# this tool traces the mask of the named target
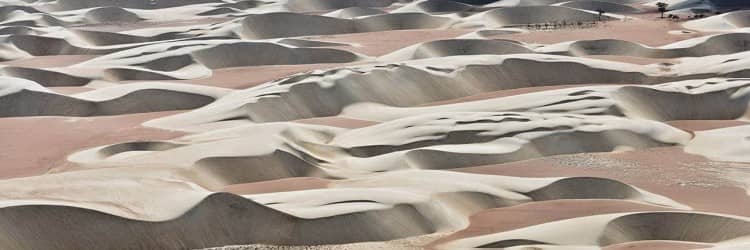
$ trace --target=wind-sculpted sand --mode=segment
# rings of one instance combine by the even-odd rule
[[[680,20],[661,18],[655,2],[607,0],[280,0],[78,0],[34,1],[6,0],[0,2],[0,249],[673,249],[743,249],[750,245],[750,170],[749,146],[750,65],[749,4],[735,1],[668,0],[667,15],[680,15]],[[685,19],[695,8],[708,8],[709,17]]]

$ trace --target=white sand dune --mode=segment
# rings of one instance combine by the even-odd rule
[[[92,201],[80,208],[65,206],[69,203],[54,201],[65,193],[51,191],[47,196],[51,203],[44,205],[19,205],[29,201],[17,200],[16,205],[0,208],[0,217],[9,223],[4,228],[9,234],[3,238],[3,245],[22,247],[48,247],[68,238],[65,244],[71,248],[94,245],[108,249],[134,240],[143,248],[162,247],[172,248],[178,246],[193,248],[248,242],[283,245],[318,244],[331,244],[392,239],[452,229],[466,225],[465,214],[486,207],[504,206],[534,200],[590,198],[603,199],[632,199],[667,207],[683,207],[669,199],[611,180],[591,178],[546,178],[534,179],[423,171],[410,172],[401,172],[339,182],[327,189],[257,195],[242,197],[223,193],[211,194],[198,188],[184,193],[185,197],[171,201],[155,201],[146,206],[173,207],[170,212],[185,211],[168,220],[142,221],[143,217],[128,219],[107,214],[112,211],[139,212],[109,205],[112,196],[101,196],[99,201]],[[247,223],[256,224],[262,222],[270,226],[288,225],[278,229],[289,233],[308,227],[326,226],[324,230],[313,235],[291,237],[269,231],[248,230]],[[29,241],[27,237],[45,234],[71,226],[70,222],[85,225],[89,223],[104,224],[108,227],[86,227],[82,230],[68,230],[57,235],[56,239]],[[179,180],[140,180],[142,187],[151,187],[174,192],[176,188],[184,189]],[[14,182],[0,183],[0,188],[10,191],[5,193],[18,199],[29,195],[28,190],[18,189]],[[30,217],[44,218],[43,223],[23,223],[21,227],[10,223]],[[126,185],[134,185],[124,180],[117,186],[102,186],[100,192],[115,192]],[[205,237],[190,237],[200,235],[209,235],[217,228],[231,229],[234,233]],[[95,183],[96,179],[87,178],[89,170],[65,174]],[[183,209],[186,200],[201,201],[194,206]],[[152,234],[163,235],[158,240],[148,236]],[[120,199],[119,204],[130,206],[126,201]],[[66,219],[62,219],[54,214],[65,214]],[[116,169],[95,171],[108,171],[114,175]],[[596,187],[594,192],[581,190]],[[23,181],[34,183],[35,179],[31,178]],[[300,202],[300,197],[307,197],[305,202]],[[102,230],[119,234],[104,234]],[[53,177],[39,177],[41,181]],[[169,230],[178,226],[183,230]],[[36,204],[45,204],[42,199]],[[101,235],[93,238],[86,235]]]
[[[610,214],[579,218],[554,222],[490,235],[486,235],[459,240],[445,245],[445,249],[468,248],[476,247],[483,248],[498,248],[521,249],[525,247],[535,247],[539,249],[562,249],[573,247],[602,247],[627,242],[651,240],[662,240],[713,243],[719,243],[744,238],[750,233],[750,225],[747,218],[720,214],[675,212],[646,212],[640,213]]]
[[[710,158],[721,161],[740,162],[746,162],[750,161],[747,157],[747,153],[750,148],[747,141],[747,135],[750,130],[747,126],[740,126],[736,127],[726,128],[697,132],[695,137],[685,148],[686,151],[694,154],[703,155]]]
[[[434,16],[418,13],[405,13],[383,14],[354,19],[343,19],[321,16],[307,15],[292,13],[271,13],[265,14],[252,15],[243,19],[241,37],[248,39],[264,39],[271,38],[337,34],[350,33],[371,32],[388,30],[409,29],[418,29],[439,28],[447,25],[451,22],[451,18]],[[290,28],[282,29],[274,28],[280,25]]]
[[[586,116],[554,114],[473,112],[443,112],[394,120],[365,128],[342,130],[318,126],[289,123],[270,123],[242,126],[190,136],[168,142],[144,142],[120,144],[94,148],[71,155],[69,160],[84,165],[121,166],[134,164],[155,165],[169,165],[191,169],[208,180],[204,185],[213,186],[305,176],[345,178],[401,169],[445,169],[516,161],[554,155],[587,152],[603,152],[684,144],[690,139],[689,134],[657,122],[633,122],[627,119],[609,116]],[[265,145],[255,145],[241,139],[247,136],[266,141]],[[568,141],[565,147],[556,145],[556,141]],[[264,137],[257,136],[257,131],[264,131]]]
[[[0,109],[0,117],[35,116],[94,116],[109,115],[191,109],[205,105],[225,94],[227,90],[211,87],[187,86],[165,83],[150,83],[134,84],[104,88],[71,96],[55,93],[34,82],[15,78],[3,78],[5,81],[0,92],[0,101],[3,105]],[[12,103],[19,103],[24,105],[9,105]],[[152,98],[158,95],[158,99]]]
[[[726,13],[719,15],[710,17],[703,19],[690,21],[685,23],[684,26],[690,29],[708,31],[719,31],[736,30],[744,28],[750,27],[750,21],[748,20],[750,16],[750,11],[736,11],[732,12]]]
[[[743,249],[750,244],[747,140],[750,97],[750,43],[747,11],[741,10],[684,22],[661,20],[653,2],[634,0],[359,0],[0,0],[0,249],[462,249],[485,248],[522,249],[688,249]],[[749,6],[736,1],[666,0],[672,9],[705,5],[722,11]]]
[[[728,120],[744,118],[747,108],[746,89],[748,82],[743,79],[706,79],[704,80],[690,80],[650,86],[601,86],[581,87],[547,91],[483,100],[422,107],[391,107],[366,103],[349,106],[342,112],[343,116],[359,119],[367,118],[371,120],[386,121],[421,114],[444,111],[461,112],[466,111],[485,112],[520,111],[606,115],[613,115],[641,119],[643,118],[662,121],[677,120]]]
[[[321,244],[336,244],[367,241],[379,241],[429,233],[433,231],[429,222],[422,219],[410,206],[401,206],[391,209],[345,215],[333,218],[306,220],[293,217],[231,194],[216,194],[209,196],[183,216],[172,220],[161,222],[149,222],[129,220],[90,210],[67,207],[38,205],[34,206],[19,206],[2,209],[2,217],[9,219],[3,229],[10,233],[4,235],[0,244],[14,248],[47,248],[61,246],[65,249],[72,249],[92,247],[101,248],[115,248],[126,245],[145,249],[162,248],[200,248],[228,244],[237,244],[247,242],[292,245]],[[88,226],[75,230],[63,230],[61,229],[80,226],[82,222],[96,222],[97,226]],[[57,235],[42,241],[34,239],[36,235]],[[257,230],[247,225],[275,228],[273,230]],[[232,233],[217,233],[216,225],[217,226]],[[380,218],[399,218],[396,220],[381,220]],[[303,233],[295,235],[300,232],[315,231],[315,234]],[[357,225],[369,225],[370,230]],[[40,220],[28,220],[23,218],[36,218]],[[151,235],[161,235],[158,239]]]
[[[463,3],[459,1],[449,0],[420,0],[406,5],[393,11],[392,13],[418,12],[431,13],[443,13],[462,12],[466,11],[479,10],[478,6],[475,6],[467,3]]]
[[[134,1],[101,0],[59,0],[44,7],[53,10],[69,10],[82,9],[94,7],[104,7],[108,6],[124,8],[143,9],[157,9],[174,7],[207,3],[223,3],[223,1],[217,0],[190,0],[186,1],[180,0],[171,0],[149,1],[144,0]]]
[[[43,86],[48,87],[71,86],[83,86],[91,82],[91,80],[83,77],[78,77],[53,70],[36,68],[20,67],[9,66],[0,69],[0,73],[3,75],[31,80]]]
[[[130,12],[125,9],[117,7],[102,7],[100,8],[96,8],[89,11],[84,15],[84,17],[94,23],[109,23],[113,22],[120,23],[136,22],[142,20],[137,14]]]
[[[539,24],[557,22],[565,22],[569,23],[584,22],[593,22],[599,20],[598,15],[594,13],[572,8],[556,6],[527,6],[523,7],[501,8],[488,11],[483,14],[483,18],[489,21],[492,25],[504,27],[513,26],[524,26],[527,24]],[[605,15],[601,17],[604,20],[609,20],[614,18]]]
[[[296,12],[319,11],[342,9],[353,7],[387,7],[398,1],[390,0],[288,0],[285,5],[291,10]]]
[[[608,13],[623,13],[628,14],[633,13],[637,13],[641,12],[640,10],[631,6],[627,5],[627,3],[622,3],[615,1],[609,1],[587,0],[580,0],[576,1],[565,2],[557,5],[567,7],[573,8],[594,11],[602,10]]]
[[[666,69],[659,65],[635,65],[561,56],[530,54],[516,54],[501,56],[488,55],[455,57],[449,63],[439,58],[411,61],[407,64],[392,64],[350,67],[319,72],[306,73],[236,92],[204,108],[188,113],[149,122],[151,126],[179,129],[168,124],[203,124],[230,119],[257,122],[283,121],[340,114],[351,105],[368,102],[398,107],[406,107],[470,96],[482,92],[516,88],[565,84],[621,84],[630,83],[651,84],[686,79],[709,77],[742,77],[746,75],[744,59],[732,59],[736,54],[706,58],[696,58]],[[722,108],[731,103],[745,103],[743,97],[725,101],[723,107],[710,112],[696,111],[696,115],[674,113],[673,117],[692,117],[709,116],[738,118],[743,114],[746,105],[728,109]],[[353,118],[368,120],[380,120],[384,116],[398,116],[396,110],[381,109],[373,111],[352,110],[345,115],[356,114]],[[703,81],[675,83],[689,93],[702,94],[698,90],[714,88]],[[622,100],[635,92],[640,97],[645,97],[647,91],[640,91],[640,86],[617,91]],[[618,114],[608,111],[609,106],[601,106],[596,109],[590,107],[576,111],[591,114]],[[745,81],[733,80],[714,87],[735,90]],[[650,117],[673,114],[666,110],[658,114],[645,114],[658,110],[639,112]],[[606,97],[596,97],[599,103],[610,103]],[[690,95],[671,95],[688,101]],[[537,105],[533,102],[517,102],[512,108],[522,103]],[[552,110],[552,108],[538,109],[526,106],[530,110]],[[666,109],[669,105],[650,108]],[[655,95],[662,96],[663,91],[656,91]],[[717,99],[727,96],[716,93]],[[531,74],[529,70],[545,74]],[[663,88],[669,89],[674,88],[666,84]],[[699,88],[684,85],[704,86]],[[482,77],[475,77],[481,71]],[[578,72],[573,75],[565,72]],[[585,88],[578,91],[588,92]]]
[[[350,8],[341,9],[328,13],[324,16],[327,16],[337,18],[350,18],[375,15],[383,14],[388,13],[381,10],[363,7],[348,7]]]
[[[516,42],[508,40],[492,39],[476,39],[478,37],[491,36],[495,33],[504,34],[514,34],[513,30],[505,31],[482,30],[467,37],[474,37],[475,39],[458,39],[442,40],[427,42],[405,48],[379,58],[380,61],[390,62],[437,57],[456,56],[454,55],[505,54],[540,53],[557,55],[580,56],[603,55],[626,56],[649,58],[669,58],[700,57],[738,53],[750,50],[750,33],[733,33],[714,35],[685,40],[679,42],[658,47],[652,47],[628,41],[612,39],[600,40],[581,40],[541,46]]]
[[[196,40],[192,41],[180,41],[150,45],[122,51],[99,57],[74,65],[65,70],[76,73],[81,77],[99,79],[107,79],[112,81],[123,80],[155,80],[178,79],[191,79],[209,76],[212,69],[247,66],[270,65],[283,65],[325,63],[336,63],[355,62],[365,57],[346,51],[327,48],[297,48],[277,43],[216,40]]]
[[[471,55],[494,54],[498,55],[509,54],[534,53],[534,51],[517,42],[505,40],[491,40],[469,39],[452,39],[450,40],[440,40],[423,43],[405,48],[382,57],[378,58],[379,61],[392,62],[416,59],[420,59],[436,57],[442,57],[460,55]]]

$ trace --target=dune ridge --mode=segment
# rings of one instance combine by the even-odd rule
[[[670,18],[662,18],[655,1],[633,0],[259,0],[0,0],[0,177],[0,239],[0,249],[479,249],[743,249],[749,245],[750,175],[748,108],[750,101],[750,42],[747,13],[740,1],[665,0]]]

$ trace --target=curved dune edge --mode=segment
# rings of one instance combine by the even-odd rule
[[[99,116],[192,109],[207,105],[221,96],[227,94],[227,90],[221,88],[179,85],[167,83],[143,83],[108,87],[68,96],[56,93],[34,82],[17,78],[10,78],[4,77],[5,82],[0,85],[0,103],[4,103],[0,109],[0,117],[45,116]],[[22,103],[25,105],[11,105]]]
[[[645,58],[668,58],[699,57],[732,54],[750,50],[750,34],[744,33],[726,33],[728,34],[711,35],[682,41],[658,47],[652,47],[632,42],[621,40],[583,40],[546,45],[541,47],[529,45],[509,40],[461,39],[440,40],[422,43],[399,50],[378,58],[379,61],[392,62],[437,57],[468,55],[494,54],[498,55],[509,54],[538,53],[573,56],[594,56],[598,55],[621,56],[629,56]],[[480,30],[475,35],[481,37],[490,35],[494,32],[502,34],[516,32],[512,30]]]
[[[599,215],[558,221],[500,233],[457,240],[440,246],[445,249],[478,247],[485,248],[533,246],[543,249],[552,249],[557,246],[602,247],[621,243],[651,240],[665,240],[707,243],[720,245],[725,244],[737,244],[732,240],[750,235],[750,222],[747,218],[735,216],[707,213],[683,212],[641,212],[639,213],[626,213]]]
[[[750,16],[750,11],[745,10],[741,10],[714,16],[699,20],[690,21],[682,25],[687,28],[695,30],[710,31],[719,31],[738,30],[750,27],[750,22],[747,21],[747,17]]]
[[[459,104],[439,105],[431,107],[413,107],[423,104],[460,98],[484,92],[525,87],[554,86],[562,82],[568,84],[578,82],[583,83],[594,82],[611,84],[636,82],[643,83],[655,83],[678,79],[709,77],[713,75],[693,71],[685,76],[663,76],[619,71],[624,64],[606,63],[592,60],[590,64],[571,63],[564,57],[546,57],[529,54],[522,54],[526,59],[519,59],[515,56],[480,56],[494,61],[466,65],[436,67],[419,64],[435,62],[431,59],[419,60],[409,66],[392,64],[358,68],[354,67],[329,70],[324,73],[315,72],[302,74],[233,93],[204,108],[180,115],[150,121],[145,125],[163,128],[192,130],[186,124],[201,126],[225,121],[257,123],[283,121],[339,115],[355,119],[381,121],[404,117],[420,111],[521,111],[544,112],[572,112],[582,114],[602,114],[644,118],[656,120],[692,120],[735,119],[742,117],[746,109],[746,96],[742,90],[746,83],[744,79],[714,79],[681,81],[652,86],[596,86],[547,91]],[[562,75],[564,79],[550,79],[547,74],[527,77],[524,72],[531,67],[538,69],[546,66],[550,75],[561,76],[553,73],[574,70],[580,73],[574,75]],[[725,76],[744,75],[745,70],[733,71],[734,60],[731,65],[719,65],[728,71]],[[641,103],[639,99],[646,96],[662,96],[664,100],[652,99],[661,103]],[[508,108],[476,108],[481,104],[504,103]],[[720,108],[712,109],[713,105],[695,105],[693,101],[710,103],[709,99],[722,103]],[[674,70],[696,69],[697,60],[678,67]],[[544,96],[549,98],[533,102],[518,102],[522,97],[531,97],[535,99]],[[650,65],[628,65],[654,71],[658,66]],[[398,84],[390,80],[380,85],[371,84],[385,79],[399,79]],[[419,93],[415,89],[428,87],[434,91]],[[487,73],[481,78],[472,77],[478,72]],[[690,110],[680,109],[681,105],[695,106]],[[458,87],[457,82],[474,87]],[[601,62],[600,69],[591,67]],[[701,70],[712,70],[709,66]],[[389,82],[395,85],[386,87]],[[274,112],[283,109],[284,113]]]
[[[325,126],[294,123],[267,123],[241,126],[192,135],[169,142],[138,142],[136,149],[130,143],[92,148],[71,155],[67,160],[85,165],[167,164],[171,166],[192,167],[197,171],[209,174],[221,182],[239,182],[260,181],[278,178],[312,176],[350,177],[376,172],[408,168],[437,169],[456,168],[462,166],[514,161],[552,155],[585,152],[601,152],[684,144],[690,139],[691,134],[658,122],[633,121],[619,117],[507,112],[445,112],[399,119],[350,130]],[[239,138],[252,138],[266,141],[262,146],[249,144]],[[566,140],[570,142],[568,147],[556,147],[554,141]],[[245,167],[258,165],[267,167],[255,170]],[[125,150],[111,150],[115,148],[139,152],[131,155]],[[229,151],[222,148],[234,148]],[[262,131],[262,136],[256,133]]]
[[[686,152],[698,155],[702,155],[711,159],[719,161],[734,162],[750,162],[750,159],[743,153],[749,150],[744,138],[748,131],[749,126],[745,125],[735,126],[736,127],[721,128],[695,132],[695,137],[685,148]]]
[[[410,173],[392,173],[376,176],[335,182],[329,189],[308,190],[250,195],[242,197],[224,193],[209,194],[198,203],[183,213],[166,221],[142,221],[127,219],[88,209],[32,202],[0,208],[0,218],[9,223],[2,227],[7,233],[2,245],[22,247],[43,247],[57,244],[58,240],[24,240],[71,226],[75,223],[109,224],[107,227],[84,227],[80,230],[68,230],[56,235],[71,246],[96,246],[108,248],[135,241],[143,248],[185,246],[196,248],[246,243],[262,243],[276,245],[296,245],[341,244],[354,242],[390,240],[460,228],[466,225],[465,216],[481,209],[526,202],[533,200],[592,198],[601,199],[630,199],[661,206],[685,208],[681,204],[616,181],[597,178],[527,178],[492,176],[434,171],[414,171]],[[308,226],[317,227],[328,224],[328,229],[306,237],[290,237],[289,232]],[[214,231],[215,227],[232,228],[232,233],[214,237],[190,237]],[[259,231],[246,227],[247,223],[280,226],[277,230]],[[102,241],[101,230],[118,233],[117,239]],[[30,221],[29,216],[43,219],[17,226],[15,220]],[[473,191],[464,184],[455,184],[456,179],[475,184]],[[599,186],[594,193],[579,192],[592,186]],[[162,235],[159,239],[148,239],[151,233]],[[415,180],[433,183],[432,189]],[[299,196],[309,197],[308,202],[300,202]],[[173,231],[174,226],[184,230]],[[101,235],[92,238],[85,235]],[[402,219],[393,221],[394,216]]]
[[[744,249],[750,246],[748,151],[746,136],[750,99],[750,37],[747,10],[685,21],[686,6],[725,11],[726,5],[750,6],[740,0],[670,0],[670,14],[679,14],[682,20],[660,19],[654,2],[640,0],[33,0],[0,0],[0,138],[0,176],[23,176],[0,179],[0,249],[461,249],[476,248],[541,249]]]

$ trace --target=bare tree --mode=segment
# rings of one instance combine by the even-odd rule
[[[657,2],[656,5],[658,8],[658,10],[661,14],[661,18],[664,18],[664,14],[667,10],[667,8],[669,4],[662,2]]]
[[[605,10],[601,9],[596,9],[596,11],[598,14],[598,20],[601,21],[602,21],[602,16],[605,12]]]

